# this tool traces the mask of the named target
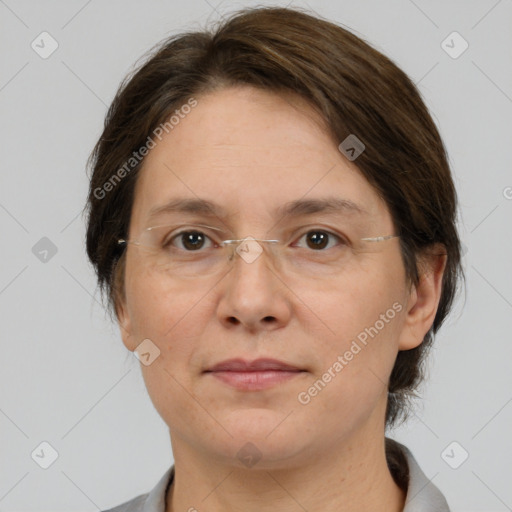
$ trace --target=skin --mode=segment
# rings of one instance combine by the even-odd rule
[[[386,463],[384,447],[386,386],[398,352],[418,346],[433,323],[440,296],[445,257],[434,260],[416,288],[408,285],[397,241],[379,243],[379,250],[360,255],[356,265],[326,280],[281,275],[264,255],[249,265],[237,257],[230,271],[217,278],[174,279],[144,264],[143,251],[129,244],[126,255],[125,292],[117,307],[124,345],[132,352],[147,337],[160,349],[160,356],[149,366],[140,365],[148,391],[155,407],[169,428],[175,462],[175,480],[167,495],[166,511],[298,511],[402,511],[406,497],[393,480]],[[231,230],[226,238],[272,238],[279,220],[273,214],[274,209],[288,201],[302,198],[345,197],[363,206],[370,214],[367,224],[371,236],[393,234],[394,228],[388,208],[355,166],[342,155],[315,112],[301,99],[238,86],[197,97],[198,104],[147,156],[137,184],[129,236],[134,239],[148,223],[148,210],[177,197],[202,198],[221,204],[229,214],[222,222]],[[250,360],[268,356],[304,369],[294,378],[265,391],[239,391],[202,371],[218,362],[237,357]],[[306,406],[296,399],[327,371],[361,331],[373,324],[396,302],[403,308]],[[249,441],[257,448],[262,458],[249,469],[236,455]],[[325,229],[333,218],[319,217]]]

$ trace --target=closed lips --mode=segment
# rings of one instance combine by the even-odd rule
[[[251,372],[274,371],[299,372],[304,370],[278,360],[270,359],[260,359],[250,362],[239,359],[231,359],[216,364],[207,370],[207,372]]]

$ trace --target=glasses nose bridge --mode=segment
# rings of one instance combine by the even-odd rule
[[[258,259],[265,250],[265,246],[272,259],[276,258],[276,249],[280,246],[280,241],[275,239],[259,239],[249,236],[242,239],[228,240],[223,240],[222,245],[227,248],[228,253],[227,256],[229,262],[231,262],[238,256],[246,263],[252,263]]]

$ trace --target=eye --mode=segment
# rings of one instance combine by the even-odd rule
[[[201,250],[206,245],[211,244],[207,247],[211,247],[212,242],[210,238],[202,232],[197,230],[189,230],[185,231],[182,231],[173,236],[167,241],[164,243],[164,247],[173,246],[188,252]]]
[[[315,229],[316,230],[311,230],[301,236],[298,243],[305,238],[306,243],[308,248],[312,249],[316,251],[322,250],[326,248],[330,248],[337,244],[334,242],[345,244],[344,240],[340,237],[328,231]]]

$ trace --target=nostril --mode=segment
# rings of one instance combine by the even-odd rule
[[[276,321],[276,318],[272,316],[267,316],[263,318],[263,321],[267,323],[272,323]]]

